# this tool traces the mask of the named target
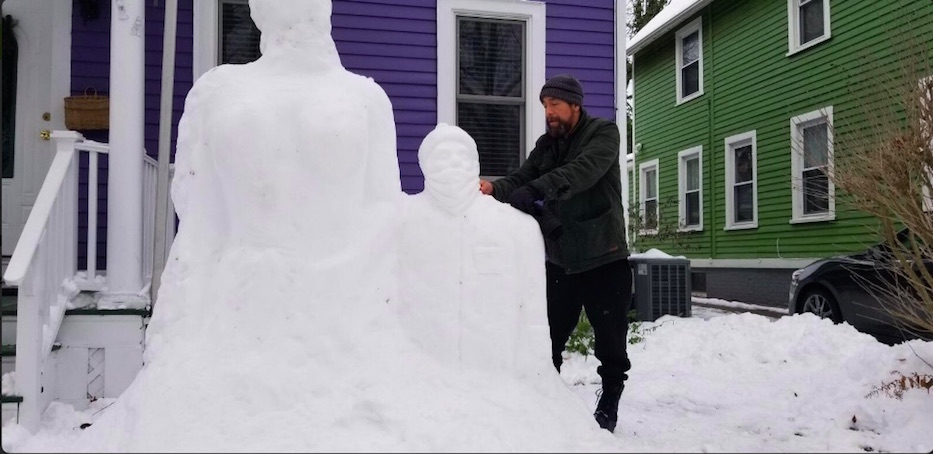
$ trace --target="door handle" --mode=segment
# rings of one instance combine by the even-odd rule
[[[51,134],[49,130],[41,130],[39,136],[42,140],[50,140],[50,134]]]

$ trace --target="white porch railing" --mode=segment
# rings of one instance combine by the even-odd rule
[[[142,203],[143,215],[143,239],[142,267],[144,282],[151,282],[152,276],[155,227],[155,221],[157,189],[158,161],[144,154],[143,183],[143,199]],[[170,197],[167,200],[168,206],[165,229],[166,235],[164,257],[168,257],[175,231],[175,214],[173,204]],[[174,165],[169,165],[169,186],[174,173]]]
[[[23,401],[20,406],[19,423],[35,433],[42,413],[55,396],[55,367],[48,359],[65,311],[66,299],[62,291],[64,282],[76,274],[78,222],[78,157],[74,145],[81,135],[70,131],[55,131],[52,136],[56,143],[56,153],[10,261],[4,277],[7,283],[18,286],[16,346],[16,388]]]
[[[96,280],[97,268],[97,225],[98,217],[99,159],[99,155],[109,153],[109,146],[103,143],[83,140],[74,144],[75,150],[88,152],[88,193],[87,198],[88,202],[87,211],[88,216],[87,223],[87,235],[86,254],[87,258],[86,269],[86,283],[82,286],[82,290],[101,290]],[[79,133],[79,140],[83,138]]]
[[[38,430],[41,414],[55,398],[55,364],[50,353],[62,322],[68,299],[65,286],[70,279],[82,290],[100,290],[102,286],[97,276],[98,163],[100,154],[109,152],[108,144],[84,140],[82,135],[73,131],[54,131],[51,137],[55,142],[56,154],[3,277],[7,283],[18,287],[16,344],[16,390],[23,400],[20,406],[19,423],[34,433]],[[156,191],[156,161],[144,155],[143,190],[143,242],[144,278],[151,280]],[[86,279],[77,279],[79,152],[88,152],[87,269]],[[174,236],[174,210],[169,200],[167,225],[166,254]]]

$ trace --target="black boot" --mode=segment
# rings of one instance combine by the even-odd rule
[[[617,422],[618,406],[621,395],[624,388],[624,384],[620,383],[618,384],[604,384],[602,388],[594,415],[596,420],[600,427],[606,429],[613,433]]]

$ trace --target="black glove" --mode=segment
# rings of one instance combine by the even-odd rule
[[[509,204],[513,207],[528,214],[534,214],[535,201],[541,199],[542,197],[540,193],[530,185],[525,185],[511,192],[509,199]]]
[[[536,204],[533,216],[538,223],[541,231],[544,237],[551,240],[558,240],[563,233],[563,228],[559,218],[543,207]]]

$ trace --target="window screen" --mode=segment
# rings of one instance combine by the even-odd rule
[[[688,226],[695,226],[700,224],[700,180],[699,157],[693,157],[685,161],[686,166],[685,173],[686,175],[684,200],[685,202],[685,224]]]
[[[686,97],[699,91],[699,32],[697,31],[683,38],[682,43],[682,62],[683,62],[681,82],[682,82],[682,97]]]
[[[472,136],[477,144],[480,160],[480,173],[484,176],[504,176],[518,169],[522,160],[524,145],[524,132],[525,74],[524,70],[526,34],[525,23],[519,21],[457,17],[458,62],[457,93],[457,124]]]
[[[800,30],[800,44],[804,44],[824,35],[823,0],[801,0],[799,12]]]
[[[803,128],[804,166],[802,178],[803,182],[804,214],[824,213],[829,211],[829,183],[826,168],[828,161],[828,126],[825,122],[815,125]]]
[[[754,220],[753,178],[752,165],[752,145],[746,145],[734,149],[734,161],[735,167],[734,172],[734,209],[734,223],[749,222]]]
[[[644,176],[644,188],[645,192],[644,211],[645,218],[643,224],[645,229],[653,230],[658,227],[658,216],[657,173],[657,169],[650,169],[645,171]]]
[[[246,1],[223,0],[220,4],[219,12],[220,16],[218,30],[220,31],[218,51],[219,64],[239,64],[248,63],[256,60],[261,56],[259,47],[260,39],[260,32],[251,19],[249,6]]]

